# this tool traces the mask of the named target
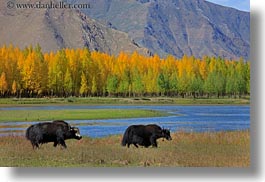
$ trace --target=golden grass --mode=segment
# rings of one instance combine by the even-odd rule
[[[80,141],[72,140],[66,140],[68,147],[66,150],[59,147],[54,148],[51,143],[42,145],[39,150],[33,150],[31,144],[23,137],[14,136],[0,137],[0,166],[15,166],[20,167],[33,166],[37,167],[41,166],[46,167],[117,167],[150,166],[193,167],[250,167],[250,131],[237,131],[235,132],[199,133],[192,133],[178,132],[172,134],[173,141],[166,141],[158,140],[158,148],[136,148],[132,146],[129,148],[120,146],[122,136],[120,135],[94,139],[90,138],[84,138]]]

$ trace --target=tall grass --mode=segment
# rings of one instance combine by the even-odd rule
[[[80,141],[72,140],[66,140],[68,147],[66,150],[59,147],[54,148],[51,143],[42,145],[39,150],[33,150],[31,144],[23,137],[14,136],[0,137],[0,166],[12,166],[21,167],[32,166],[37,167],[41,166],[46,167],[118,167],[124,167],[143,166],[147,167],[160,166],[183,167],[250,167],[250,132],[246,131],[207,133],[187,133],[182,131],[172,134],[173,141],[166,141],[158,140],[158,148],[136,148],[132,145],[130,148],[122,147],[120,144],[122,137],[121,135],[111,136],[103,138],[84,138]]]

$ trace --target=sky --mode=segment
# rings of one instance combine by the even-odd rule
[[[240,10],[247,11],[249,12],[250,10],[250,0],[206,0],[210,2],[211,2],[225,6],[227,6],[235,8]]]

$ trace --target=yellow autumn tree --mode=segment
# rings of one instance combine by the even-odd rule
[[[8,85],[6,80],[6,76],[5,72],[2,72],[0,79],[0,92],[3,97],[8,90]]]

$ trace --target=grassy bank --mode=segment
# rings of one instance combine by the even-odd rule
[[[58,167],[126,167],[144,166],[146,167],[161,166],[186,167],[250,167],[250,131],[237,131],[235,132],[200,133],[192,133],[178,132],[172,134],[173,141],[166,141],[158,140],[158,148],[136,148],[132,145],[131,148],[121,147],[120,142],[122,137],[121,135],[95,139],[89,138],[84,138],[80,141],[74,140],[67,140],[68,149],[64,150],[58,148],[54,148],[51,143],[42,145],[40,149],[33,151],[31,144],[23,137],[10,136],[6,137],[0,137],[0,166],[8,166],[23,167],[27,166]]]
[[[30,105],[57,104],[55,105],[62,104],[92,104],[90,105],[97,104],[108,104],[112,105],[131,104],[139,105],[140,104],[174,104],[178,105],[193,104],[193,105],[200,104],[247,104],[251,103],[249,97],[237,99],[231,98],[212,98],[206,99],[180,98],[160,97],[156,97],[126,98],[119,98],[97,97],[92,97],[82,98],[74,97],[70,97],[68,98],[19,98],[21,99],[15,98],[1,98],[0,101],[0,107],[3,107],[15,105]]]
[[[126,109],[73,109],[71,110],[15,110],[17,111],[9,110],[4,110],[0,112],[0,122],[7,121],[39,121],[56,120],[60,119],[65,120],[80,120],[87,119],[85,120],[94,119],[107,119],[130,118],[154,117],[164,116],[168,114],[167,113],[159,111],[148,110]]]

